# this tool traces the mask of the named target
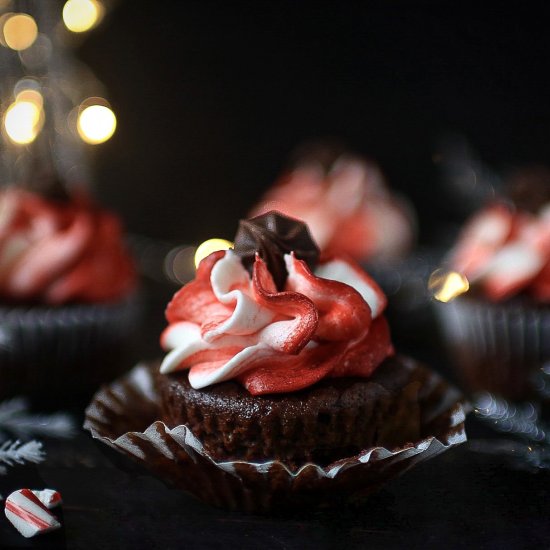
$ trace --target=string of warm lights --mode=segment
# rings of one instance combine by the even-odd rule
[[[48,98],[44,92],[47,87],[50,94],[55,93],[55,82],[48,78],[47,69],[36,70],[41,61],[44,66],[44,58],[50,55],[54,45],[58,48],[59,32],[49,32],[41,27],[31,10],[27,9],[30,13],[19,11],[7,11],[0,16],[0,45],[7,50],[11,50],[18,56],[22,66],[24,78],[19,80],[14,87],[13,99],[11,103],[4,100],[2,120],[3,133],[11,143],[17,146],[29,145],[35,141],[43,130],[52,110],[48,108]],[[96,96],[81,97],[73,106],[74,113],[66,113],[67,126],[72,126],[72,134],[79,137],[83,142],[93,145],[103,143],[112,137],[116,129],[117,122],[115,114],[106,99]],[[83,33],[92,29],[100,23],[105,13],[105,6],[98,0],[67,0],[62,8],[60,24],[70,33]],[[0,9],[10,10],[20,5],[28,8],[28,4],[20,4],[16,1],[2,3]],[[50,9],[52,5],[37,5],[36,11]],[[76,92],[78,87],[75,83],[72,92]]]
[[[13,99],[4,110],[2,119],[3,133],[15,146],[26,146],[34,142],[44,129],[52,110],[48,108],[48,92],[51,96],[54,85],[43,66],[60,35],[58,31],[48,33],[30,13],[9,10],[18,5],[17,0],[0,1],[0,11],[6,10],[0,17],[0,48],[16,52],[23,67],[30,70],[15,83],[12,92]],[[95,145],[103,143],[110,139],[116,131],[117,121],[115,114],[106,99],[95,94],[73,99],[72,109],[65,113],[65,122],[72,129],[72,134],[79,137],[86,144]],[[169,251],[164,262],[165,274],[176,282],[184,282],[203,259],[213,252],[233,248],[233,242],[220,238],[211,238],[196,247],[176,247]],[[86,33],[96,27],[105,15],[105,5],[99,0],[66,0],[57,21],[70,35]],[[462,274],[438,268],[430,277],[428,287],[433,297],[440,302],[448,302],[469,289],[469,282]],[[38,4],[44,0],[37,0],[35,11],[45,10],[46,3]],[[75,82],[71,93],[78,90],[79,86]],[[42,74],[35,68],[42,66]],[[26,7],[32,4],[19,3]]]

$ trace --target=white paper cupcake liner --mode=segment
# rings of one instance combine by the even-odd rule
[[[436,303],[436,310],[444,336],[461,379],[467,389],[471,391],[485,390],[512,399],[521,399],[529,397],[531,381],[537,369],[550,359],[550,307],[534,307],[519,303],[495,304],[485,301],[463,297],[446,304]]]
[[[124,377],[100,390],[87,408],[84,428],[90,431],[93,437],[142,464],[162,479],[212,505],[249,512],[261,512],[305,506],[326,507],[359,499],[379,488],[386,481],[404,472],[416,464],[435,456],[466,440],[464,425],[465,416],[459,393],[431,372],[420,392],[422,439],[398,449],[368,448],[355,456],[342,459],[326,467],[309,463],[294,471],[278,460],[259,463],[240,461],[217,462],[208,455],[200,442],[184,424],[170,430],[160,419],[160,405],[149,365],[139,365]],[[414,368],[424,368],[414,363]]]

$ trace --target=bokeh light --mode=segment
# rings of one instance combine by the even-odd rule
[[[198,267],[199,263],[206,257],[212,253],[221,250],[225,250],[233,248],[233,242],[220,238],[213,238],[205,241],[197,248],[194,259],[195,267]]]
[[[11,13],[6,15],[2,18],[1,25],[2,42],[11,49],[19,51],[29,48],[35,41],[38,35],[38,28],[34,18],[27,14],[21,13]]]
[[[104,105],[95,104],[86,107],[78,114],[77,129],[79,134],[83,141],[90,144],[99,144],[104,142],[111,138],[115,131],[117,123],[115,114],[110,108]]]
[[[45,68],[48,62],[51,57],[53,45],[49,37],[42,33],[39,33],[38,36],[32,45],[28,48],[19,52],[19,56],[22,63],[30,72],[39,71]]]
[[[38,90],[34,89],[23,89],[17,93],[16,99],[16,103],[24,102],[28,102],[33,104],[40,110],[43,106],[43,96]]]
[[[184,284],[193,278],[195,271],[194,257],[196,252],[196,247],[190,246],[181,246],[172,249],[169,251],[164,260],[164,274],[169,280],[177,284]]]
[[[11,141],[18,144],[29,144],[35,140],[42,127],[44,120],[44,113],[42,107],[42,97],[39,92],[32,90],[27,90],[19,94],[17,99],[7,110],[4,117],[4,127],[7,134]]]
[[[62,15],[65,26],[71,31],[75,33],[79,33],[87,31],[91,29],[98,24],[103,14],[103,5],[97,0],[69,0],[64,4]]]
[[[428,283],[428,288],[436,300],[446,303],[451,301],[469,290],[469,283],[467,279],[463,274],[454,271],[446,270],[441,268],[434,271],[430,276]]]

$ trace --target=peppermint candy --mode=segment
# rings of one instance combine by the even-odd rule
[[[39,499],[41,503],[49,509],[53,508],[61,504],[62,502],[61,494],[57,491],[53,489],[46,489],[42,490],[32,490],[32,493]]]
[[[52,507],[60,503],[61,498],[58,492],[52,490],[36,491],[37,495],[29,489],[19,489],[10,494],[7,498],[5,504],[5,514],[7,518],[24,537],[29,538],[39,534],[43,534],[60,528],[61,524],[49,510],[47,506]],[[39,496],[48,503],[46,506],[39,498]]]

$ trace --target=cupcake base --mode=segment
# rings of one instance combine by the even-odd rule
[[[533,395],[533,379],[537,372],[550,357],[550,306],[537,306],[519,299],[508,303],[498,304],[471,297],[464,296],[446,304],[436,303],[436,309],[449,351],[457,368],[457,373],[465,388],[470,392],[487,391],[512,400],[530,399]]]
[[[141,365],[119,380],[101,389],[94,397],[86,411],[85,429],[89,430],[94,438],[133,459],[173,486],[191,493],[201,500],[216,506],[249,512],[288,511],[297,508],[335,507],[362,499],[377,489],[387,481],[415,465],[465,441],[464,422],[465,416],[458,392],[449,386],[436,374],[411,360],[408,364],[413,373],[418,373],[423,381],[418,393],[420,412],[420,434],[418,440],[397,448],[369,447],[352,456],[344,457],[326,466],[311,462],[306,463],[295,469],[278,460],[258,462],[240,460],[232,461],[218,461],[211,457],[202,444],[185,424],[170,429],[161,420],[161,400],[154,382],[153,365]]]
[[[72,305],[57,307],[36,306],[28,307],[0,307],[0,399],[18,395],[26,395],[36,407],[58,407],[61,401],[65,406],[87,400],[97,385],[120,374],[124,366],[123,355],[125,347],[134,335],[141,306],[137,296],[133,295],[118,302],[106,304]]]
[[[405,358],[395,357],[386,360],[368,380],[358,377],[327,379],[301,391],[285,394],[253,396],[236,381],[228,381],[197,391],[189,385],[187,370],[165,375],[157,373],[156,382],[163,405],[163,420],[170,427],[186,424],[203,444],[207,452],[217,460],[259,460],[267,456],[294,466],[310,461],[325,465],[341,457],[355,454],[368,446],[396,447],[418,439],[420,422],[418,391],[424,381],[418,370],[412,371]]]

